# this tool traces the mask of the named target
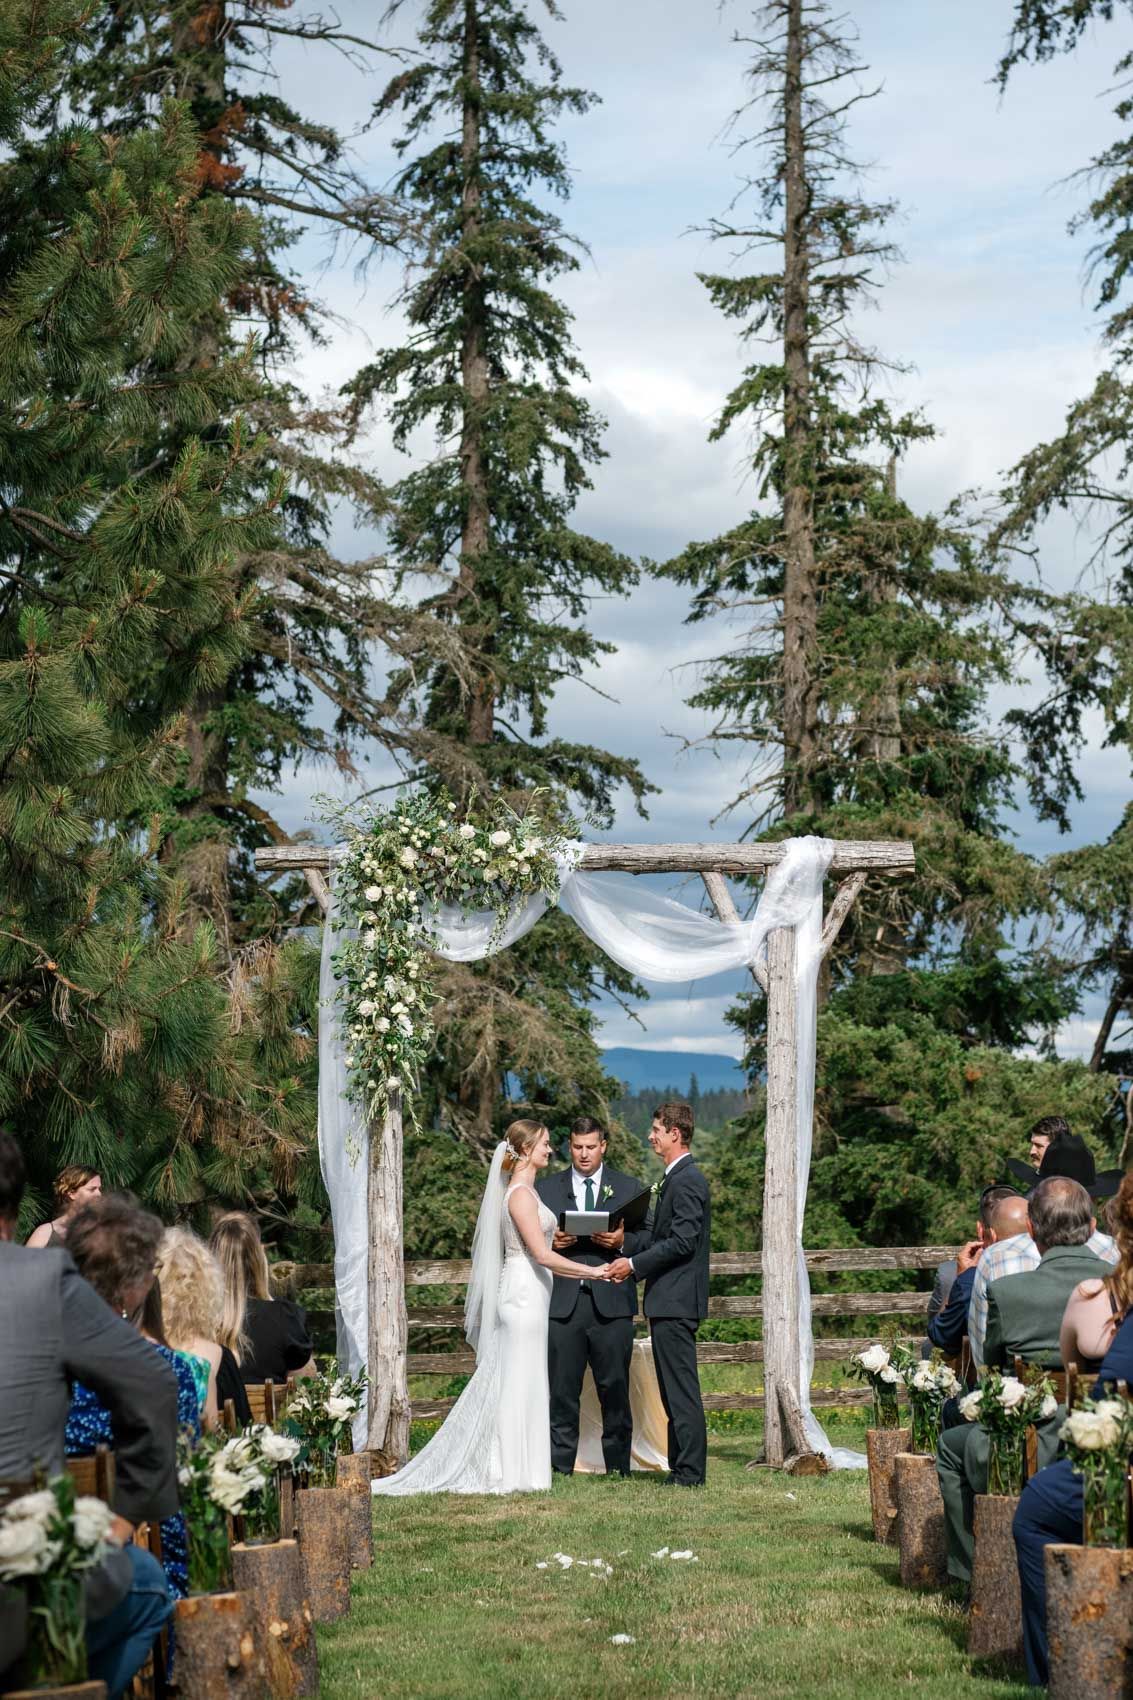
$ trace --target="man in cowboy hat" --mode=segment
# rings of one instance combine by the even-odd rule
[[[988,1316],[988,1286],[1003,1277],[1037,1269],[1042,1256],[1029,1232],[1001,1240],[984,1251],[978,1262],[970,1299],[968,1319],[968,1338],[973,1361],[979,1370],[984,1366],[984,1346]],[[1030,1191],[1043,1180],[1057,1176],[1077,1181],[1093,1199],[1113,1197],[1122,1179],[1121,1170],[1098,1172],[1092,1153],[1081,1137],[1068,1131],[1056,1135],[1047,1146],[1037,1170],[1017,1159],[1008,1159],[1008,1170]],[[1094,1228],[1085,1244],[1092,1253],[1113,1265],[1118,1261],[1118,1249],[1112,1238]]]

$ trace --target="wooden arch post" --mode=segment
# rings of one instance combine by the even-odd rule
[[[766,1463],[781,1467],[788,1455],[808,1452],[799,1400],[801,1357],[798,1329],[800,1223],[799,1219],[795,1095],[798,1063],[795,1000],[795,935],[792,929],[777,929],[768,936],[767,964],[753,970],[768,999],[767,1105],[762,1254]],[[370,1129],[368,1292],[369,1336],[369,1445],[388,1471],[407,1457],[410,1407],[407,1383],[408,1324],[405,1298],[402,1220],[402,1120],[400,1104],[392,1105],[383,1125]],[[586,844],[579,865],[587,871],[700,874],[719,919],[733,923],[740,919],[724,877],[762,874],[784,858],[783,844]],[[836,841],[829,873],[843,876],[824,922],[821,949],[828,953],[870,872],[907,877],[915,867],[914,846],[902,841]],[[255,851],[257,869],[304,873],[325,913],[330,852],[310,845],[293,843]]]

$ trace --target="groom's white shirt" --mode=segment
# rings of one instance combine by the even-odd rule
[[[593,1208],[598,1208],[601,1195],[601,1183],[604,1167],[604,1163],[589,1177],[582,1176],[572,1167],[571,1171],[573,1191],[576,1209],[580,1211],[585,1210],[585,1188],[587,1179],[591,1181],[594,1204]]]

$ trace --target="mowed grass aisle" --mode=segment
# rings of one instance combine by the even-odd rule
[[[566,1693],[588,1700],[747,1696],[869,1700],[899,1690],[934,1700],[1002,1700],[1032,1691],[1000,1676],[974,1673],[964,1651],[965,1620],[955,1603],[901,1590],[894,1556],[871,1541],[865,1473],[799,1480],[743,1469],[758,1437],[741,1434],[711,1437],[709,1487],[697,1493],[666,1488],[655,1478],[557,1480],[552,1495],[508,1499],[414,1498],[375,1505],[375,1566],[355,1578],[352,1616],[319,1632],[325,1700],[559,1700]],[[578,1564],[564,1570],[552,1557],[557,1552],[612,1565],[608,1579]],[[696,1562],[651,1557],[663,1547],[693,1550]],[[634,1636],[634,1645],[610,1644],[619,1633]]]

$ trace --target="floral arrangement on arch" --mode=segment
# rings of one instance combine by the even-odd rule
[[[346,847],[335,868],[335,892],[339,928],[352,934],[335,949],[334,974],[341,987],[342,1020],[349,1093],[374,1119],[387,1113],[390,1092],[414,1090],[431,1044],[434,993],[431,914],[439,904],[451,904],[465,911],[492,911],[496,918],[495,938],[518,903],[541,891],[554,901],[559,889],[558,861],[569,835],[532,814],[521,816],[501,805],[481,814],[473,802],[463,811],[447,795],[418,791],[401,798],[388,809],[369,809],[360,819],[357,807],[326,804],[326,815],[336,823]]]

